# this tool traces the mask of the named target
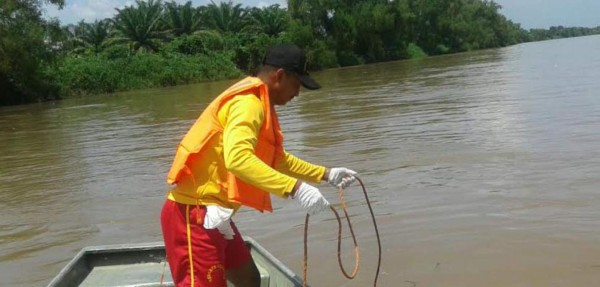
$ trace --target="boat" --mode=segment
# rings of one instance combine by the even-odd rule
[[[65,266],[49,284],[48,287],[69,287],[73,286],[90,287],[162,287],[174,286],[168,264],[165,259],[165,251],[163,242],[155,242],[153,243],[125,244],[85,247]],[[261,275],[261,287],[293,287],[302,286],[302,279],[260,245],[251,237],[244,236],[244,240],[249,249]]]

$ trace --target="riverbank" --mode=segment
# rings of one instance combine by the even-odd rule
[[[244,75],[225,54],[213,53],[206,55],[186,55],[174,53],[153,54],[147,53],[141,53],[130,56],[120,57],[111,57],[104,55],[91,55],[74,58],[66,58],[48,73],[59,87],[61,98],[75,96],[101,94],[133,90],[179,85],[234,78]]]
[[[40,6],[44,1],[11,0],[0,6],[0,26],[0,89],[0,105],[11,105],[64,98],[75,95],[88,95],[175,85],[230,78],[254,71],[260,63],[267,47],[280,43],[294,43],[307,51],[311,71],[381,62],[510,46],[518,43],[562,37],[571,37],[600,33],[600,28],[570,28],[561,26],[527,31],[501,14],[499,5],[493,1],[448,1],[441,3],[425,1],[348,1],[325,3],[318,1],[290,1],[285,9],[276,4],[262,8],[246,7],[230,2],[212,3],[193,7],[191,1],[184,4],[157,0],[137,1],[133,5],[119,8],[113,17],[87,23],[82,21],[76,24],[63,25],[55,19],[47,20],[40,17]],[[64,0],[48,1],[60,6]]]
[[[66,98],[76,96],[91,96],[97,94],[108,94],[116,92],[191,84],[212,81],[219,81],[241,77],[250,73],[239,68],[236,64],[233,53],[223,52],[207,52],[190,55],[174,52],[152,53],[141,53],[130,55],[125,51],[120,51],[113,49],[106,53],[87,55],[76,57],[66,57],[49,70],[48,74],[60,88],[60,98]],[[412,43],[407,49],[409,59],[427,57],[428,55]],[[340,67],[338,65],[332,65],[324,69]]]

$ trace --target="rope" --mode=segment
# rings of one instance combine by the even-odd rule
[[[163,262],[162,271],[160,278],[160,285],[158,286],[162,287],[164,282],[164,277],[165,271],[167,260],[166,254],[165,256],[165,261]]]
[[[356,276],[360,262],[359,249],[354,231],[349,217],[347,212],[347,208],[343,196],[343,189],[339,187],[339,197],[350,231],[354,245],[355,257],[355,263],[354,268],[351,274],[347,273],[342,263],[341,256],[341,243],[342,225],[340,217],[338,213],[333,206],[329,206],[335,215],[338,222],[338,238],[337,251],[338,263],[342,272],[347,279],[352,279]],[[377,286],[378,276],[380,271],[381,261],[381,242],[375,217],[373,210],[371,206],[365,186],[360,178],[356,177],[357,180],[361,186],[370,212],[377,239],[378,247],[378,262],[375,276],[373,286]],[[308,237],[308,229],[309,215],[307,214],[305,219],[304,234],[304,249],[303,272],[303,287],[307,287],[308,256],[308,245],[307,241]]]

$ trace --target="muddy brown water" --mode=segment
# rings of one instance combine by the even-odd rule
[[[600,37],[593,36],[523,44],[506,48],[332,70],[314,73],[324,88],[318,91],[307,91],[279,111],[287,150],[314,163],[357,169],[368,188],[378,221],[384,250],[379,286],[600,286]],[[83,246],[136,242],[161,241],[159,214],[167,186],[164,179],[177,143],[207,103],[233,81],[226,81],[22,106],[0,108],[0,273],[3,286],[45,286]],[[361,191],[353,186],[346,195],[362,253],[359,274],[355,281],[347,281],[338,269],[336,255],[336,223],[329,212],[312,218],[310,229],[309,278],[313,286],[370,286],[373,279],[377,252],[371,221]],[[242,232],[253,237],[297,273],[302,274],[303,213],[294,202],[274,199],[275,212],[267,215],[244,209],[234,218]],[[348,270],[353,263],[351,244],[346,232],[343,257]],[[335,190],[325,185],[319,185],[331,202],[338,203]]]

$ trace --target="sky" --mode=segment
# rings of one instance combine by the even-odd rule
[[[499,12],[525,29],[538,28],[547,28],[560,25],[568,27],[578,26],[583,27],[595,27],[600,26],[600,0],[495,0],[503,7]],[[75,23],[83,19],[87,22],[92,22],[97,19],[102,19],[114,16],[116,8],[132,5],[135,0],[66,0],[64,10],[58,10],[53,6],[46,6],[45,16],[49,17],[56,17],[64,24]],[[244,6],[254,6],[261,7],[273,4],[280,4],[285,7],[286,0],[234,0],[234,3],[240,3]],[[206,5],[211,0],[193,0],[193,6]],[[174,2],[184,3],[188,0],[178,0]]]

